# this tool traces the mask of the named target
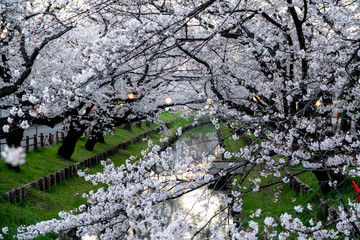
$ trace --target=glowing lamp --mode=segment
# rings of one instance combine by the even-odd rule
[[[37,107],[36,111],[39,115],[40,114],[43,112],[38,108]]]
[[[190,109],[186,106],[184,106],[184,110],[187,111]]]
[[[335,103],[335,101],[332,101],[333,106]]]
[[[172,103],[172,99],[169,97],[168,96],[165,100],[165,101],[167,104],[171,104]]]
[[[213,100],[209,98],[208,100],[207,98],[207,102],[210,106],[212,104]]]
[[[123,104],[120,104],[120,106],[123,106]]]
[[[144,108],[146,111],[148,109],[148,105],[145,105]]]
[[[210,106],[209,105],[205,105],[204,107],[206,110],[210,108]]]
[[[93,106],[92,108],[93,112],[95,110],[95,106]]]
[[[135,95],[133,93],[129,93],[128,95],[128,99],[134,99]]]
[[[321,104],[320,100],[318,100],[315,104],[315,106],[319,107]]]
[[[86,109],[84,109],[82,113],[85,114],[86,113]]]

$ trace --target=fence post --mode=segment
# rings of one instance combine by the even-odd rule
[[[55,134],[55,142],[57,143],[59,140],[58,131],[56,131]]]
[[[43,133],[40,133],[40,146],[43,147],[44,147],[44,137]]]
[[[33,138],[34,138],[34,142],[33,149],[36,150],[38,146],[37,135],[35,134]]]
[[[53,143],[53,135],[50,133],[49,132],[48,139],[49,145],[52,145]]]
[[[29,149],[29,136],[26,136],[26,141],[25,139],[26,145],[26,150],[28,153]]]

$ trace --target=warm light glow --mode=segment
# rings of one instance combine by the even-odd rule
[[[320,100],[318,100],[315,104],[315,106],[319,107],[321,104]]]
[[[92,108],[93,112],[95,110],[95,106],[93,106]]]
[[[332,101],[332,104],[335,104],[335,101]]]
[[[205,105],[204,107],[206,110],[209,109],[210,106],[209,105]]]
[[[39,115],[40,114],[42,113],[40,109],[38,108],[37,107],[36,111]]]
[[[99,239],[96,235],[92,235],[86,234],[82,236],[81,239],[82,240],[98,240]]]
[[[169,97],[168,96],[165,100],[165,101],[167,104],[171,104],[172,103],[172,99]]]
[[[184,106],[184,110],[187,111],[190,109],[186,106]]]
[[[254,102],[256,102],[261,98],[258,96],[253,96],[253,98],[252,98]]]
[[[144,108],[146,111],[148,109],[148,105],[145,105]]]
[[[120,106],[123,106],[123,104],[120,104]]]
[[[84,109],[83,112],[84,115],[86,113],[86,109]]]
[[[212,104],[213,100],[209,98],[208,100],[207,98],[207,102],[210,106]]]
[[[128,95],[128,99],[134,99],[135,95],[133,93],[129,93]]]

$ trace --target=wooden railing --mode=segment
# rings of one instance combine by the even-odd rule
[[[38,134],[34,134],[32,137],[26,136],[26,137],[22,139],[21,144],[25,149],[25,151],[35,150],[39,147],[43,147],[52,145],[64,139],[66,134],[62,131],[56,131],[55,133],[51,133],[45,134],[41,133],[37,135]],[[91,130],[87,129],[84,133],[83,136],[89,135]],[[1,148],[2,145],[6,145],[6,142],[0,142],[0,152],[1,154]]]

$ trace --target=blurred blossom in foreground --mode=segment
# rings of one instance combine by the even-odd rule
[[[6,144],[5,149],[2,153],[1,151],[1,156],[6,160],[4,161],[14,167],[19,166],[25,163],[25,159],[26,155],[23,148],[20,146],[16,148],[14,147],[8,147]]]

